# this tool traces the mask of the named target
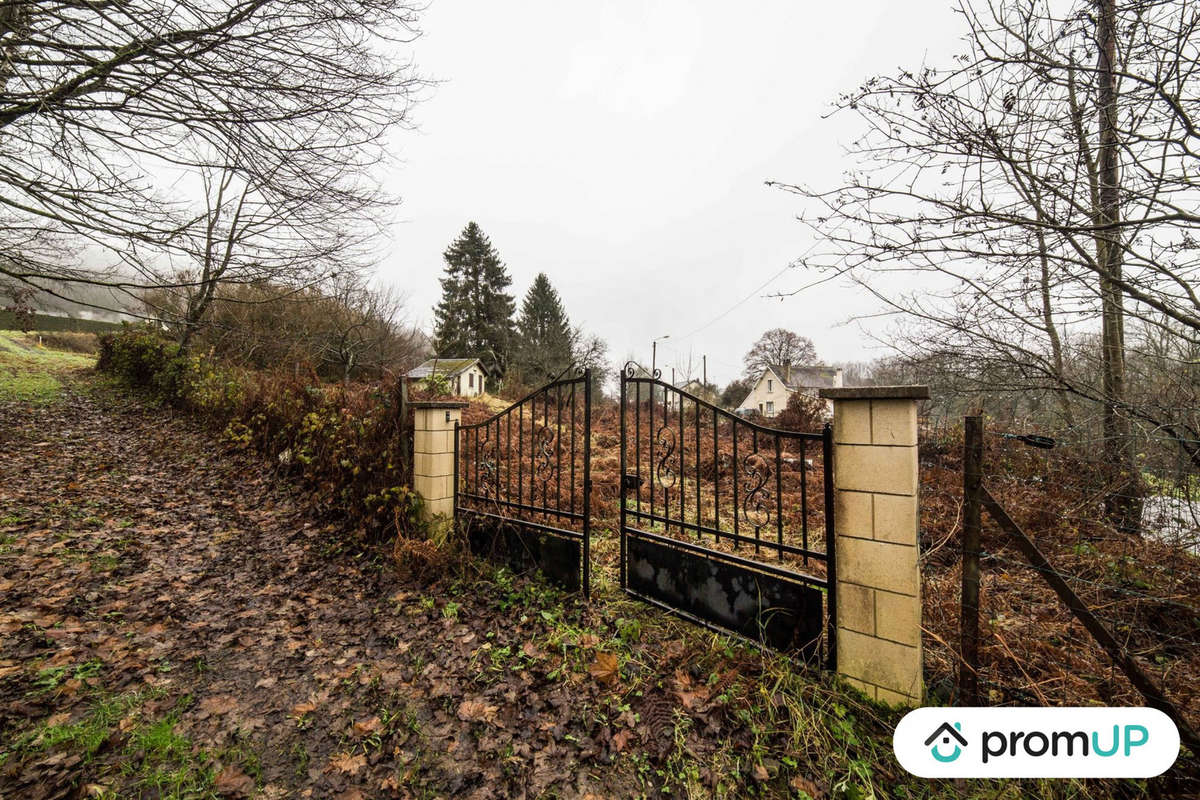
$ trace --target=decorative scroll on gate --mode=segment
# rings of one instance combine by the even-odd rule
[[[455,427],[455,517],[466,531],[473,553],[507,563],[519,570],[535,568],[565,588],[589,593],[591,371],[578,369],[573,376],[549,383],[491,418],[475,424]]]
[[[822,433],[802,433],[768,428],[740,418],[695,395],[664,382],[631,362],[622,371],[620,385],[621,463],[621,586],[630,594],[703,625],[731,632],[833,668],[835,660],[834,552],[825,546],[833,540],[832,435],[828,425]]]

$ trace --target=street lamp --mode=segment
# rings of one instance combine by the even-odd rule
[[[656,350],[657,342],[664,339],[670,338],[669,334],[663,335],[652,340],[652,364],[651,375],[654,375],[656,364]]]

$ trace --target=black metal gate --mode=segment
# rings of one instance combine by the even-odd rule
[[[768,428],[736,416],[629,363],[622,371],[620,381],[621,471],[621,585],[627,593],[700,624],[732,633],[835,667],[835,599],[833,535],[832,432],[827,424],[822,433],[802,433]]]
[[[455,426],[455,519],[465,530],[473,553],[509,564],[519,570],[535,568],[562,587],[590,594],[590,509],[591,371],[579,370],[541,388],[481,423]]]

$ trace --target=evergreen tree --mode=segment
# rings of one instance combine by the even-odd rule
[[[441,301],[435,308],[435,346],[438,355],[444,357],[477,357],[503,373],[507,367],[513,334],[514,298],[505,291],[512,281],[491,242],[475,222],[469,222],[463,231],[444,253],[445,276],[441,281],[443,292]]]
[[[512,361],[525,382],[539,383],[556,377],[572,363],[573,335],[560,297],[544,273],[539,273],[525,296],[516,326],[516,340]]]

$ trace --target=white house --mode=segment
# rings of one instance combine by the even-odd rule
[[[716,399],[713,394],[710,388],[705,386],[699,379],[692,379],[675,384],[676,388],[697,397],[706,402],[714,403]],[[674,393],[670,393],[667,398],[667,405],[672,410],[677,410],[681,399],[681,395]],[[688,401],[687,408],[690,408],[690,401]]]
[[[435,374],[444,377],[448,382],[452,393],[459,396],[470,397],[485,393],[485,384],[488,373],[479,358],[433,358],[424,362],[407,373],[407,377],[416,380],[425,380]]]
[[[801,392],[815,398],[820,388],[841,388],[843,384],[843,369],[821,365],[805,366],[767,365],[752,389],[736,410],[742,413],[757,412],[766,417],[775,417],[784,410],[791,395],[796,392]]]

